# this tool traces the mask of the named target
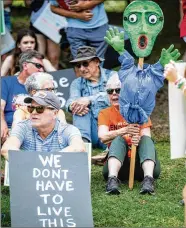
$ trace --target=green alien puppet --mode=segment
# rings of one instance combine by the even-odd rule
[[[120,54],[119,59],[121,64],[121,68],[118,73],[122,84],[119,101],[120,105],[120,111],[122,115],[128,123],[135,123],[142,124],[148,121],[148,119],[155,106],[155,97],[158,90],[163,86],[164,78],[163,73],[165,63],[166,64],[171,60],[175,61],[179,58],[180,54],[176,48],[174,51],[174,45],[172,45],[167,49],[162,50],[160,58],[158,62],[152,65],[147,64],[135,66],[134,63],[134,58],[125,50],[124,39],[124,32],[119,32],[116,27],[114,29],[110,28],[107,32],[104,40],[115,49]],[[146,0],[136,0],[129,4],[125,10],[123,16],[123,23],[124,29],[129,37],[134,53],[143,63],[143,58],[151,54],[154,44],[157,36],[163,27],[164,21],[163,13],[159,5],[152,1]]]

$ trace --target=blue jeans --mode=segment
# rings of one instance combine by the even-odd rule
[[[108,24],[105,24],[97,28],[87,29],[76,28],[70,27],[66,29],[67,38],[70,45],[71,52],[74,58],[75,58],[77,51],[78,48],[86,45],[96,48],[98,58],[99,57],[105,58],[104,57],[104,55],[106,51],[108,45],[107,44],[104,40],[104,36],[106,35],[106,31],[108,30]]]
[[[97,123],[97,119],[95,119],[92,113],[93,112],[89,112],[89,113],[83,116],[73,115],[73,125],[77,127],[80,131],[82,136],[83,137],[89,140],[92,144],[94,148],[106,149],[106,145],[101,142],[98,137],[98,130]]]

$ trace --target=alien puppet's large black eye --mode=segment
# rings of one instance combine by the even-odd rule
[[[150,15],[148,19],[149,21],[149,23],[154,24],[156,24],[157,20],[157,16],[155,15]]]
[[[128,18],[129,22],[134,23],[138,20],[136,19],[138,19],[136,14],[131,14]]]

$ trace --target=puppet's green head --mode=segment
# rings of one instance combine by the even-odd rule
[[[123,24],[124,28],[128,35],[130,39],[134,53],[139,57],[144,57],[148,56],[151,52],[156,38],[159,33],[162,29],[163,28],[164,20],[163,13],[159,5],[152,1],[146,0],[136,0],[128,5],[124,12],[123,17]]]

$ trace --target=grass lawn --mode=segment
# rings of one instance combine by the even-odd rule
[[[130,191],[127,184],[121,184],[121,194],[118,196],[105,195],[105,183],[102,176],[102,166],[92,166],[92,178],[91,185],[92,201],[94,225],[96,227],[184,227],[184,207],[179,204],[179,202],[182,198],[182,190],[186,182],[185,169],[185,159],[170,160],[169,142],[160,142],[156,144],[156,146],[158,152],[162,170],[160,178],[156,182],[156,196],[143,195],[139,195],[140,183],[135,181],[134,190]],[[1,208],[6,217],[2,221],[2,227],[11,226],[10,219],[9,194],[9,188],[2,186],[2,204]],[[94,155],[100,152],[99,150],[93,150]]]

